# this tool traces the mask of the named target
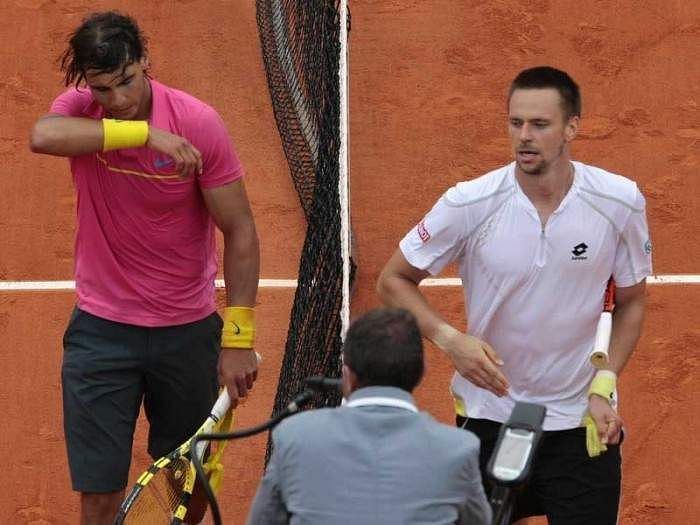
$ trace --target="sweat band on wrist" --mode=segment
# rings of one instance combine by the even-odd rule
[[[254,309],[250,307],[243,307],[235,306],[224,308],[223,320],[224,324],[222,331],[221,347],[228,349],[253,349],[255,340],[255,324]]]
[[[607,400],[612,406],[614,403],[614,395],[616,388],[616,380],[617,376],[614,372],[607,370],[599,370],[594,377],[589,388],[588,394],[589,398],[593,393]]]
[[[102,119],[103,127],[103,151],[108,151],[118,149],[138,147],[142,146],[148,141],[149,129],[147,121],[137,121],[109,119]]]

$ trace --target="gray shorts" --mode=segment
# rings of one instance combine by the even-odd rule
[[[149,425],[148,452],[155,459],[171,451],[195,432],[209,413],[218,393],[217,368],[222,322],[216,312],[199,321],[177,326],[150,328],[110,321],[75,308],[65,333],[62,372],[64,429],[73,489],[80,492],[101,493],[117,491],[127,487],[134,431],[142,400]]]

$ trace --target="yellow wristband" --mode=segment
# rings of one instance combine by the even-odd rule
[[[221,348],[240,349],[251,349],[254,347],[255,335],[255,324],[254,309],[250,307],[225,307],[223,316],[224,326],[222,331]]]
[[[103,151],[143,146],[148,141],[149,129],[147,121],[137,121],[109,119],[102,119],[103,127]]]
[[[607,400],[612,406],[614,403],[614,395],[616,388],[616,380],[617,376],[614,372],[607,370],[599,370],[594,377],[589,388],[588,396],[595,394]]]

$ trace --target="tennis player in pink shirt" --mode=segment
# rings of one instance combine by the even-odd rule
[[[148,450],[155,459],[168,452],[194,433],[216,400],[219,384],[227,387],[234,405],[251,390],[257,375],[254,310],[259,276],[259,247],[255,226],[243,182],[244,171],[222,120],[212,107],[181,91],[166,86],[150,78],[144,37],[133,19],[114,12],[92,14],[74,31],[62,60],[66,86],[74,85],[55,99],[48,114],[38,119],[31,134],[31,151],[69,158],[77,196],[77,228],[75,251],[77,302],[65,334],[62,372],[64,425],[73,489],[81,493],[81,523],[112,523],[128,480],[135,423],[142,403],[149,421]],[[226,305],[222,320],[215,308],[216,226],[223,232]],[[188,514],[190,523],[199,520]]]

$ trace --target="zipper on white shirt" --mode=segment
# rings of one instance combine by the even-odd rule
[[[539,268],[543,268],[546,264],[546,246],[547,242],[546,235],[546,225],[541,225],[541,229],[539,239],[535,264]]]

